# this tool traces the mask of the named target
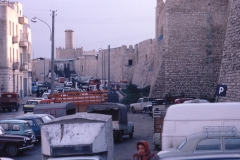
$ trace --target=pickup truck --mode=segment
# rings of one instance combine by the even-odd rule
[[[142,98],[138,98],[140,99],[136,102],[138,103],[134,103],[130,104],[130,109],[132,112],[133,113],[140,112],[138,111],[142,112],[144,111],[144,107],[148,106],[146,105],[151,105],[153,100],[157,99],[155,98],[144,97]]]
[[[134,127],[134,123],[133,122],[129,122],[127,116],[127,110],[128,110],[126,106],[122,104],[118,103],[113,103],[107,102],[109,103],[93,104],[89,105],[87,109],[87,112],[90,113],[94,113],[110,115],[112,116],[113,130],[114,140],[120,143],[123,141],[123,135],[129,135],[129,138],[133,138]]]
[[[18,93],[14,92],[4,92],[1,94],[0,101],[0,108],[3,112],[6,108],[9,112],[12,112],[14,108],[17,112],[18,111],[20,104],[20,97]]]

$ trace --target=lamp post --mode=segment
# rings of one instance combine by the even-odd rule
[[[48,26],[50,30],[50,33],[51,37],[50,35],[51,47],[51,94],[55,93],[54,92],[54,29],[55,15],[55,11],[52,11],[52,31],[49,25],[47,23],[40,19],[36,17],[34,17],[31,21],[35,23],[38,21],[36,20],[39,20],[44,23]]]

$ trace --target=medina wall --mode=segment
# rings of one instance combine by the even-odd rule
[[[70,49],[66,49],[59,47],[60,48],[56,48],[56,58],[77,58],[81,56],[82,54],[83,56],[83,48],[81,47],[82,48]]]
[[[95,55],[86,55],[78,57],[78,59],[74,61],[74,65],[76,73],[80,76],[88,76],[95,77],[96,79],[97,75],[97,71],[96,73],[97,67],[97,60]]]
[[[140,87],[145,87],[150,85],[153,77],[156,66],[155,52],[154,47],[156,42],[154,41],[156,40],[149,39],[139,43],[136,47],[137,47],[136,58],[136,62],[137,62],[134,66],[134,68],[132,82]]]
[[[226,36],[224,44],[224,49],[222,57],[220,73],[219,79],[218,83],[220,84],[227,85],[227,92],[226,97],[221,97],[220,96],[219,101],[240,101],[240,92],[239,94],[240,86],[240,55],[240,39],[239,35],[240,25],[239,16],[240,18],[240,12],[239,8],[240,4],[240,1],[231,0],[230,3],[229,14],[227,28]]]
[[[165,32],[163,26],[163,42],[164,46],[158,48],[158,54],[161,54],[160,50],[164,51],[164,58],[160,60],[159,69],[157,77],[162,77],[161,82],[156,81],[152,88],[156,91],[151,91],[152,94],[160,94],[154,96],[165,96],[166,94],[191,96],[196,97],[204,97],[209,98],[214,97],[215,89],[218,80],[220,69],[221,59],[223,48],[223,44],[225,36],[227,20],[228,0],[167,0],[164,7],[164,13],[161,14],[165,16]],[[160,83],[164,84],[160,90],[156,87]],[[157,30],[160,33],[162,29],[160,26]],[[156,25],[162,24],[160,23]]]

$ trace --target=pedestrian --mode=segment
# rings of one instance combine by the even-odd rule
[[[154,153],[149,150],[149,147],[147,142],[143,140],[142,140],[138,142],[137,145],[137,151],[139,152],[133,155],[133,160],[160,160],[160,158]]]
[[[36,97],[39,98],[40,94],[39,88],[38,90],[37,88]]]
[[[42,97],[43,93],[43,89],[41,89],[40,92],[40,97]]]

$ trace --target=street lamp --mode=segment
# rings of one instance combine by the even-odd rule
[[[52,39],[52,32],[50,27],[47,23],[40,19],[36,17],[35,17],[30,20],[35,23],[38,21],[36,20],[39,20],[44,23],[49,27],[50,31],[50,42]]]
[[[49,25],[47,23],[40,19],[36,17],[32,18],[31,21],[35,23],[38,21],[36,20],[39,20],[44,23],[49,27],[51,35],[50,37],[51,45],[51,94],[55,93],[54,92],[54,23],[55,15],[55,11],[52,11],[52,31]]]

